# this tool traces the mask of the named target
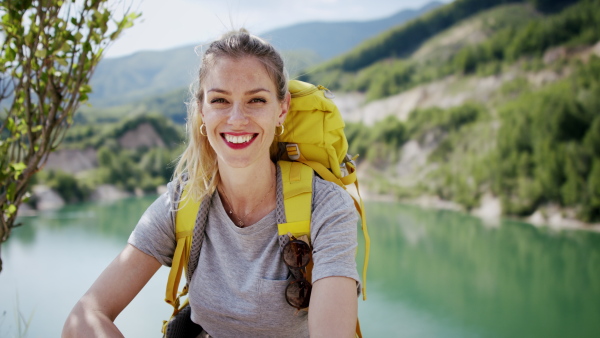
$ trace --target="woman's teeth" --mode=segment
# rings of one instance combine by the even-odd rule
[[[253,138],[253,135],[234,136],[232,135],[225,134],[225,138],[227,142],[236,144],[245,143],[249,141]]]

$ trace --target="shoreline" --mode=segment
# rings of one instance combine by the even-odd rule
[[[579,230],[600,232],[600,223],[587,223],[574,218],[575,213],[573,209],[562,208],[555,204],[544,205],[536,210],[532,215],[525,217],[520,217],[502,214],[501,205],[499,199],[487,193],[482,197],[480,206],[469,211],[457,203],[441,199],[437,196],[425,195],[411,199],[402,199],[390,194],[382,194],[373,192],[363,186],[360,194],[365,202],[373,201],[378,202],[399,203],[416,206],[427,209],[456,211],[478,217],[486,224],[496,227],[502,219],[513,220],[527,223],[537,228],[546,227],[553,230]],[[19,208],[18,217],[34,217],[45,211],[52,210],[57,210],[74,203],[66,203],[61,200],[57,201],[57,195],[49,193],[50,188],[44,187],[43,192],[47,199],[42,208],[34,208],[24,202]],[[136,194],[125,193],[112,186],[105,185],[100,189],[101,193],[97,192],[96,197],[84,202],[114,202],[127,197],[140,197],[147,194],[136,193]],[[166,186],[159,186],[157,190],[158,195],[165,192]],[[356,195],[355,187],[350,187],[347,192]]]
[[[549,229],[558,231],[567,230],[578,230],[600,232],[600,223],[587,223],[570,216],[574,214],[574,210],[563,208],[557,205],[545,205],[537,209],[532,215],[525,217],[521,217],[509,215],[503,215],[501,211],[500,200],[488,194],[483,196],[479,207],[469,211],[455,202],[443,200],[436,196],[423,196],[413,199],[402,199],[390,194],[382,194],[374,193],[361,186],[361,195],[365,202],[371,201],[380,202],[399,203],[416,206],[426,209],[443,210],[447,210],[459,212],[467,214],[480,218],[485,224],[497,226],[502,219],[519,221],[529,224],[537,228],[541,228],[545,227]]]

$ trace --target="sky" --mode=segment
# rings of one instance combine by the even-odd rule
[[[143,13],[134,26],[126,30],[106,51],[105,57],[116,57],[128,55],[139,51],[154,50],[163,50],[187,45],[198,44],[213,40],[233,28],[244,27],[253,33],[259,35],[270,30],[302,22],[317,21],[363,21],[384,18],[404,9],[417,9],[434,0],[133,0],[132,10]],[[124,5],[119,5],[117,10],[122,11]],[[132,0],[125,0],[126,4]]]

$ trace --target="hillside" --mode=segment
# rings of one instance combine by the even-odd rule
[[[499,90],[504,82],[512,80],[521,73],[519,69],[506,69],[496,74],[480,74],[481,76],[469,77],[462,73],[440,70],[446,64],[452,61],[456,54],[465,48],[487,41],[493,35],[504,28],[525,25],[532,20],[544,17],[530,5],[517,3],[497,6],[461,21],[427,40],[406,59],[389,59],[378,62],[357,72],[348,72],[348,82],[342,84],[338,94],[337,103],[342,107],[347,121],[360,122],[370,125],[392,114],[404,122],[414,109],[433,107],[449,108],[470,101],[487,102],[492,94]],[[389,84],[388,76],[397,75],[389,71],[394,68],[410,68],[411,76],[398,79],[403,83]],[[531,82],[535,83],[553,81],[558,77],[553,70],[543,70]],[[430,72],[429,78],[417,74]],[[328,86],[335,87],[335,83]]]
[[[93,92],[89,95],[91,103],[97,107],[108,107],[133,103],[150,97],[186,87],[195,79],[200,59],[201,48],[197,51],[196,46],[191,45],[164,51],[140,52],[125,57],[104,59],[100,63],[91,81]],[[295,25],[266,32],[260,35],[271,40],[284,53],[289,71],[295,73],[324,60],[347,51],[367,38],[407,21],[439,6],[440,2],[433,2],[419,9],[401,11],[387,18],[361,22],[315,22]]]
[[[600,222],[600,100],[600,30],[600,1],[584,1],[548,13],[540,10],[539,5],[525,2],[496,6],[460,21],[426,40],[402,58],[390,57],[356,71],[311,72],[311,77],[324,79],[333,74],[348,81],[338,81],[339,88],[354,88],[355,92],[338,95],[338,104],[345,108],[348,120],[358,121],[347,125],[351,152],[362,154],[361,173],[369,189],[419,203],[472,211],[479,214],[527,217],[533,222],[574,225],[579,221]]]
[[[422,45],[439,34],[459,23],[487,10],[506,4],[529,4],[539,12],[552,4],[551,9],[563,7],[577,0],[485,0],[458,0],[408,22],[404,25],[398,26],[364,42],[348,53],[309,69],[303,73],[301,79],[311,82],[325,83],[330,89],[357,90],[364,91],[366,87],[373,91],[370,81],[375,82],[388,88],[376,88],[382,93],[377,93],[372,99],[387,96],[405,89],[412,84],[439,79],[454,72],[458,67],[471,71],[474,65],[469,63],[482,55],[471,55],[480,51],[463,50],[461,54],[455,48],[455,52],[437,55],[438,60],[423,58],[413,55]],[[507,49],[503,44],[519,43],[511,58],[519,57],[518,53],[527,52],[527,47],[534,46],[539,49],[543,49],[559,42],[551,42],[553,37],[527,36],[527,14],[533,12],[524,7],[524,14],[514,10],[511,15],[498,15],[498,22],[492,17],[479,27],[473,25],[469,29],[475,35],[458,42],[456,48],[469,44],[479,35],[479,39],[493,33],[499,35],[492,43],[495,50],[485,51],[492,59]],[[542,41],[530,41],[529,46],[524,38],[536,38]],[[548,35],[555,34],[559,37],[564,34],[546,31]],[[412,59],[419,62],[405,62]],[[364,76],[356,78],[356,73]],[[388,78],[382,81],[382,75]],[[535,46],[540,43],[546,46]],[[390,60],[394,64],[390,68]],[[446,55],[446,58],[438,59]]]
[[[187,115],[185,102],[189,99],[189,90],[186,88],[171,90],[166,90],[162,93],[156,94],[140,100],[120,105],[109,107],[99,107],[94,105],[81,107],[79,112],[76,117],[76,121],[83,124],[98,123],[112,123],[120,121],[124,118],[134,118],[141,115],[155,113],[168,118],[178,124],[183,124]]]
[[[173,163],[181,151],[183,137],[183,128],[175,125],[165,117],[154,115],[142,115],[116,122],[97,124],[78,124],[70,129],[60,149],[50,155],[43,171],[35,176],[32,185],[37,186],[30,203],[35,207],[42,209],[53,206],[62,206],[62,201],[71,202],[120,198],[134,194],[155,193],[158,187],[167,183],[172,175]],[[56,192],[50,195],[48,188]]]
[[[99,107],[108,107],[123,104],[129,102],[135,102],[147,97],[166,92],[188,85],[195,79],[200,58],[194,51],[194,46],[187,46],[165,51],[156,51],[140,52],[125,57],[104,59],[99,64],[91,80],[93,91],[89,96],[92,104]]]
[[[336,89],[336,101],[347,121],[346,132],[352,154],[358,154],[362,186],[373,192],[412,202],[464,210],[487,216],[509,215],[528,218],[533,222],[569,225],[600,221],[600,32],[600,0],[562,1],[492,1],[458,0],[400,26],[387,31],[330,62],[311,68],[304,77]],[[100,114],[90,111],[79,117],[81,123],[113,123],[126,114],[143,116],[151,111],[159,111],[176,121],[182,121],[185,91],[181,90],[147,99],[129,106],[116,107]],[[420,27],[429,27],[428,35],[419,36],[401,53],[381,54],[370,63],[353,70],[343,68],[346,58],[369,54],[369,46],[379,45],[371,55],[398,47],[398,40],[390,36],[406,36],[415,24]]]

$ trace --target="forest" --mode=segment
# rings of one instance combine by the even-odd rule
[[[391,189],[400,197],[410,197],[425,193],[435,194],[446,200],[452,200],[469,209],[477,206],[480,197],[488,190],[501,197],[504,212],[509,215],[528,216],[542,204],[553,203],[568,207],[576,207],[578,218],[590,222],[600,221],[600,58],[594,57],[587,63],[577,63],[573,75],[538,91],[523,89],[514,100],[498,107],[497,117],[480,104],[470,103],[445,110],[434,108],[413,111],[405,122],[391,116],[369,127],[360,123],[349,123],[346,128],[351,153],[362,154],[366,161],[381,162],[394,162],[398,160],[397,155],[389,156],[409,140],[423,140],[429,133],[444,135],[438,147],[429,157],[429,161],[440,165],[420,186],[404,191],[398,187]],[[493,122],[496,117],[501,124],[492,142],[496,146],[484,152],[468,148],[474,145],[468,141],[476,129]],[[504,88],[510,90],[524,80],[518,79]]]

